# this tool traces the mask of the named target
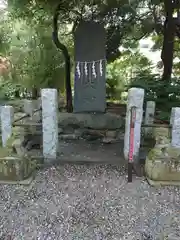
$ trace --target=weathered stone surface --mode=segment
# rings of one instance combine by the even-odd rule
[[[115,114],[108,113],[102,114],[104,113],[99,114],[85,113],[86,114],[80,113],[62,113],[62,111],[59,115],[59,126],[61,126],[65,127],[69,125],[69,126],[73,126],[77,128],[79,127],[82,128],[101,129],[110,129],[108,130],[118,129],[122,127],[124,121],[122,117]]]
[[[145,119],[144,123],[147,124],[153,124],[154,120],[155,108],[155,102],[153,101],[147,101],[146,106]],[[152,133],[153,129],[149,127],[145,128],[144,131],[146,136],[151,135],[152,135]]]
[[[105,137],[102,139],[102,143],[108,144],[113,143],[114,143],[118,140],[116,138],[110,137]]]
[[[23,141],[21,139],[18,139],[14,140],[14,142],[12,144],[13,149],[14,147],[15,153],[19,156],[25,156],[26,152],[27,152],[25,148],[23,146]]]
[[[34,169],[32,165],[31,157],[30,159],[27,154],[27,150],[24,144],[25,138],[28,131],[28,129],[20,127],[13,127],[12,129],[12,133],[10,137],[7,141],[5,147],[0,146],[0,181],[22,181],[28,178],[32,173]]]
[[[106,133],[106,137],[109,138],[116,138],[118,134],[118,131],[114,131],[110,130],[112,131],[107,131]]]
[[[175,107],[177,108],[174,108],[173,112],[173,116],[171,120],[172,120],[172,130],[171,143],[173,147],[180,148],[180,107]]]
[[[64,140],[75,140],[79,138],[76,134],[62,134],[64,135],[60,135],[59,138],[59,139]]]
[[[27,178],[31,175],[32,171],[31,163],[28,158],[23,158],[8,156],[6,157],[0,157],[0,180],[9,181],[19,181],[23,180]]]
[[[173,185],[173,181],[174,181],[174,185],[178,185],[177,184],[180,180],[180,148],[176,148],[172,146],[170,142],[169,129],[165,128],[158,128],[154,131],[154,135],[156,139],[156,143],[155,147],[151,150],[150,151],[146,159],[145,168],[146,175],[148,179],[149,179],[151,184],[155,185],[159,182],[162,186],[164,180],[164,185]]]
[[[5,148],[8,138],[11,136],[12,132],[12,124],[14,117],[14,110],[12,106],[3,106],[1,109],[1,126],[2,140],[2,144]]]
[[[157,157],[156,161],[148,160],[146,163],[145,171],[148,178],[154,181],[170,181],[168,182],[175,181],[180,181],[180,163],[175,161],[176,160],[172,160],[167,163],[166,161],[162,161],[161,157],[159,160]]]
[[[170,142],[170,130],[167,128],[163,128],[159,127],[161,128],[154,128],[153,131],[153,136],[156,141],[156,145],[163,144],[169,144]]]
[[[75,66],[74,89],[74,112],[103,112],[104,114],[106,107],[106,79],[105,75],[106,71],[106,53],[105,46],[106,42],[105,38],[106,38],[105,30],[103,26],[97,22],[91,21],[80,21],[74,34]]]
[[[25,116],[26,114],[27,113],[20,112],[16,112],[14,115],[14,119],[15,121],[20,118]]]
[[[49,161],[48,159],[52,158],[56,158],[57,154],[58,144],[58,96],[57,89],[43,89],[41,90],[42,104],[42,112],[43,140],[43,154],[46,160],[44,161]]]

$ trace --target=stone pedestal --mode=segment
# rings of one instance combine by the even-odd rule
[[[24,104],[23,109],[25,113],[30,115],[32,117],[34,109],[34,104],[33,100],[24,99]]]
[[[8,139],[5,146],[1,146],[0,149],[0,183],[15,184],[15,183],[24,184],[30,184],[33,179],[33,173],[35,168],[32,164],[31,158],[27,157],[27,153],[25,149],[23,148],[22,144],[24,135],[21,134],[24,132],[22,128],[18,127],[14,127],[13,129],[12,127],[12,133],[10,137]]]
[[[32,170],[31,162],[26,158],[21,158],[14,156],[8,156],[6,157],[0,158],[0,181],[22,181],[30,177],[32,173],[33,168]]]
[[[154,148],[150,150],[150,151],[146,159],[145,168],[146,175],[147,179],[150,184],[155,186],[166,185],[180,185],[180,148],[173,147],[171,144],[170,137],[170,133],[169,129],[165,128],[160,128],[153,131],[156,138],[156,144]]]

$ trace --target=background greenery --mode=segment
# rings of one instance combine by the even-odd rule
[[[114,101],[122,103],[126,101],[126,93],[129,87],[136,86],[144,88],[146,93],[145,100],[155,100],[158,108],[162,110],[163,116],[167,116],[172,106],[180,106],[180,83],[179,79],[180,69],[180,64],[178,60],[171,67],[171,53],[167,43],[170,36],[164,32],[164,22],[163,17],[170,23],[177,20],[171,16],[174,12],[178,12],[180,7],[178,1],[156,0],[124,0],[118,1],[114,0],[100,1],[75,0],[73,1],[62,1],[60,9],[59,20],[59,37],[62,43],[67,46],[71,59],[71,66],[72,90],[73,88],[73,32],[77,24],[81,20],[93,19],[105,24],[107,35],[106,51],[107,53],[107,97],[108,101]],[[43,87],[57,87],[63,96],[65,93],[65,82],[64,59],[63,55],[55,46],[52,40],[52,24],[54,11],[60,1],[56,0],[38,0],[34,1],[28,0],[9,0],[6,11],[1,10],[0,16],[0,55],[2,59],[6,58],[10,64],[5,72],[1,71],[6,64],[0,62],[0,101],[23,97],[31,97],[31,93],[33,88],[39,89]],[[139,44],[139,39],[150,37],[154,44],[151,51],[161,50],[165,56],[165,62],[159,62],[158,66],[154,66],[151,61],[140,53]],[[178,30],[176,28],[173,38],[173,56],[172,60],[180,58]],[[168,12],[166,10],[168,3]],[[169,67],[170,71],[166,71]]]

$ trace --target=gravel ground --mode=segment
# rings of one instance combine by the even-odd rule
[[[180,192],[178,188],[173,187],[157,189],[149,186],[145,180],[138,178],[134,178],[133,183],[127,184],[125,172],[122,168],[110,165],[63,165],[42,170],[37,173],[36,178],[29,187],[0,185],[0,239],[17,240],[25,239],[26,240],[46,240],[50,239],[59,240],[119,240],[123,239],[134,240],[168,239],[171,240],[180,239]],[[165,239],[165,235],[170,237]],[[164,233],[164,238],[161,234]]]

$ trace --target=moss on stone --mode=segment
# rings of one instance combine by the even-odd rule
[[[27,158],[11,157],[7,156],[9,157],[0,158],[0,180],[11,181],[20,181],[25,179],[29,177],[33,171],[35,169],[31,167],[31,161]]]
[[[169,128],[158,127],[160,128],[155,128],[153,129],[153,133],[154,137],[159,137],[160,136],[170,138],[170,132]]]
[[[9,139],[7,140],[6,145],[5,147],[0,146],[0,156],[1,158],[5,157],[10,156],[16,157],[17,155],[14,151],[13,147],[13,143],[18,139],[19,139],[23,140],[25,133],[26,132],[30,130],[26,129],[25,129],[21,127],[13,127],[12,129],[12,133]]]
[[[153,148],[153,150],[152,148],[148,154],[148,159],[151,159],[149,160],[154,161],[158,158],[162,156],[162,152],[160,148]]]
[[[150,151],[146,159],[145,167],[145,171],[148,178],[155,181],[180,181],[180,150],[179,148],[175,148],[171,146],[170,141],[169,129],[165,128],[158,128],[155,133],[156,140],[156,144],[154,148],[150,150]]]

